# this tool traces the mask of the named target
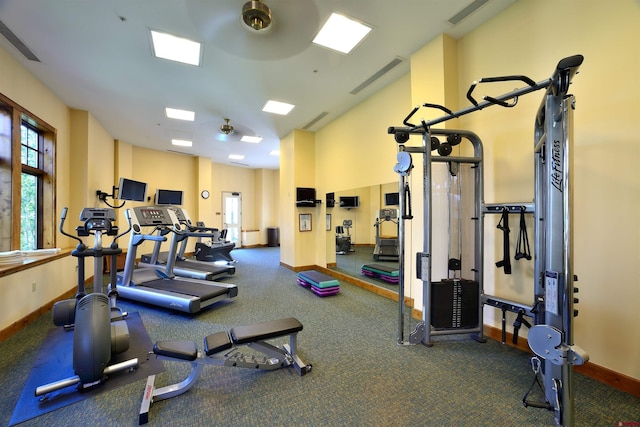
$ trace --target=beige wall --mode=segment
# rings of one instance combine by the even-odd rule
[[[74,115],[67,106],[6,52],[0,48],[0,92],[56,129],[56,218],[60,217],[63,207],[69,207],[67,229],[74,229],[80,212],[76,207],[84,205],[93,207],[95,195],[88,194],[85,182],[99,182],[100,171],[97,167],[87,171],[87,157],[89,152],[85,142],[95,135],[101,140],[102,131],[96,130],[90,115]],[[0,278],[0,329],[6,328],[76,286],[77,280],[75,266],[77,261],[70,256],[33,268]],[[56,233],[56,247],[70,247],[75,245],[74,241]],[[77,142],[73,136],[77,132],[84,136]],[[92,265],[88,262],[86,270],[91,271]]]
[[[300,130],[295,130],[281,140],[280,149],[281,162],[280,167],[280,197],[279,201],[280,217],[280,228],[281,262],[289,266],[297,267],[317,264],[317,252],[324,250],[323,246],[317,244],[317,240],[324,235],[324,216],[320,206],[312,207],[296,207],[296,187],[316,187],[316,198],[321,198],[315,184],[315,170],[316,166],[315,157],[315,135],[311,132]],[[312,230],[301,232],[299,228],[300,214],[311,214]]]

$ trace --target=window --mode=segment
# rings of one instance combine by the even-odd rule
[[[29,250],[55,247],[54,173],[55,167],[55,129],[0,94],[0,251],[18,250]]]
[[[41,168],[43,156],[43,142],[42,133],[33,127],[23,122],[21,128],[21,160],[22,166],[21,183],[20,250],[30,250],[42,248],[42,221],[38,220],[42,217],[41,198],[42,180],[45,174]]]

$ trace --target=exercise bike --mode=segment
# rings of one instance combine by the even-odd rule
[[[350,231],[353,223],[351,219],[345,219],[342,226],[336,226],[336,254],[341,255],[346,255],[353,252]]]
[[[59,229],[63,235],[73,238],[79,242],[72,254],[78,261],[78,284],[75,298],[57,302],[53,308],[53,324],[73,331],[73,364],[74,376],[37,387],[35,391],[35,397],[42,396],[45,400],[50,393],[76,384],[81,391],[100,385],[108,375],[119,371],[136,369],[139,361],[135,358],[109,366],[112,356],[129,350],[129,330],[123,318],[127,315],[117,308],[116,269],[112,268],[107,293],[103,292],[102,265],[103,256],[107,255],[112,257],[112,265],[116,265],[117,255],[123,252],[117,245],[117,239],[129,232],[131,228],[118,236],[118,227],[112,224],[116,219],[115,210],[110,208],[83,208],[79,219],[84,223],[76,228],[77,237],[65,232],[63,228],[67,213],[66,206],[62,213]],[[87,257],[94,257],[94,279],[93,292],[87,295],[84,283],[85,271],[85,261]],[[109,248],[102,248],[102,235],[115,236]],[[84,237],[94,235],[94,246],[90,248],[86,246],[80,237]]]

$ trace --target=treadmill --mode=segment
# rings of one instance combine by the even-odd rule
[[[136,207],[127,211],[131,221],[132,229],[123,274],[118,275],[117,287],[119,296],[123,298],[188,313],[196,313],[207,307],[224,300],[236,297],[238,292],[237,285],[189,278],[176,277],[173,271],[177,249],[177,240],[172,239],[166,266],[157,265],[135,268],[137,247],[145,241],[152,241],[159,242],[167,240],[166,236],[153,234],[142,234],[143,228],[148,227],[153,227],[160,230],[167,229],[180,233],[182,228],[174,212],[166,207],[155,207]]]
[[[166,207],[175,214],[178,221],[182,226],[182,230],[178,232],[174,232],[170,243],[180,249],[174,253],[175,260],[173,268],[173,272],[176,276],[206,280],[212,281],[223,276],[227,276],[235,274],[235,266],[228,263],[217,264],[184,258],[184,253],[186,248],[186,244],[189,237],[206,238],[212,237],[211,229],[207,229],[202,227],[193,227],[191,220],[186,210],[179,207]],[[165,267],[169,258],[169,252],[160,252],[162,241],[156,241],[154,245],[154,249],[152,254],[143,254],[139,266],[148,267]],[[166,234],[171,231],[168,229],[162,229],[160,234]]]

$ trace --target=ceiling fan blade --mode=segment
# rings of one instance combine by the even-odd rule
[[[187,0],[185,6],[187,12],[193,24],[203,39],[228,53],[239,57],[260,60],[270,60],[286,58],[296,55],[308,47],[308,40],[312,40],[320,22],[320,14],[314,1],[286,0],[263,0],[271,10],[273,19],[272,26],[268,34],[263,35],[252,33],[243,27],[241,16],[243,2],[236,0]]]

